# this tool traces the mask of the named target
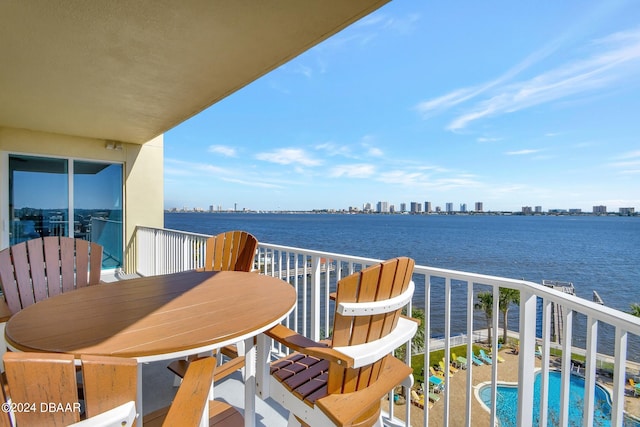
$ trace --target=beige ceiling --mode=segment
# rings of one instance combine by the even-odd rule
[[[166,131],[296,56],[381,6],[389,0],[15,0],[0,1],[0,126],[138,143],[143,143]]]

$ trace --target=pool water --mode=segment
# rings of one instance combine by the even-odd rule
[[[517,386],[497,385],[497,416],[501,427],[508,427],[516,425],[515,415],[518,407],[518,390]],[[571,374],[570,388],[569,426],[581,426],[583,417],[584,379]],[[548,427],[558,426],[560,417],[560,396],[561,376],[560,372],[549,372],[549,391]],[[595,398],[594,426],[603,427],[611,427],[611,401],[608,391],[596,384]],[[533,427],[539,426],[539,418],[540,406],[539,402],[541,375],[537,372],[534,387]],[[479,392],[480,397],[488,408],[491,404],[491,387],[487,385],[481,388]],[[640,427],[640,422],[625,416],[624,427]]]

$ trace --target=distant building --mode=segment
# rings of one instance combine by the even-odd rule
[[[400,206],[400,212],[406,212],[406,203],[401,203]]]
[[[460,212],[466,213],[467,211],[467,207],[466,203],[462,203],[461,205],[460,203]]]
[[[424,203],[425,213],[431,213],[432,211],[431,202],[425,201]]]
[[[389,207],[389,211],[390,213],[394,213],[396,212],[395,207],[395,205],[391,204]]]
[[[635,213],[635,209],[632,207],[622,207],[624,208],[619,208],[619,214],[622,215],[628,215],[626,216],[632,215]]]
[[[569,209],[569,213],[572,214],[580,214],[582,213],[582,209],[572,208],[573,209]]]
[[[593,206],[593,214],[602,215],[607,214],[607,207],[603,205],[599,205],[597,206]]]
[[[483,212],[483,202],[476,202],[475,205],[475,212]]]
[[[370,212],[372,209],[371,203],[365,203],[363,206],[363,210],[366,212]]]
[[[411,210],[409,211],[412,213],[421,213],[422,209],[422,207],[421,203],[417,202],[411,202],[410,207]]]
[[[447,213],[452,213],[453,211],[453,203],[449,202],[447,203],[446,204],[446,208],[445,208]]]
[[[535,208],[534,209],[536,214],[541,214],[542,212],[542,206],[535,206]]]
[[[521,209],[522,214],[527,215],[531,215],[533,212],[532,208],[529,206],[523,206]]]
[[[389,213],[389,203],[385,201],[379,201],[377,204],[377,212],[380,213]]]

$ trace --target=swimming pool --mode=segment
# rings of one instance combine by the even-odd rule
[[[516,421],[514,415],[517,411],[518,391],[517,386],[503,385],[497,385],[497,416],[501,427],[516,426]],[[582,426],[584,390],[584,379],[571,374],[570,385],[570,395],[569,426]],[[549,373],[549,394],[548,427],[554,426],[559,424],[561,373],[553,371]],[[608,391],[596,384],[595,400],[594,426],[603,427],[610,427],[611,401]],[[537,372],[534,387],[533,426],[539,426],[539,400],[541,376]],[[479,397],[488,408],[491,404],[491,386],[485,385],[479,391]],[[625,416],[624,427],[640,427],[640,422]]]

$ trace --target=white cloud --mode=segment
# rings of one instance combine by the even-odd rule
[[[415,108],[424,118],[430,117],[438,112],[445,110],[464,102],[472,98],[480,93],[479,89],[467,88],[462,88],[447,94],[428,101],[424,101],[418,104]]]
[[[477,137],[477,142],[483,143],[488,142],[495,142],[500,141],[503,139],[501,138],[497,138],[483,137],[479,137],[478,139]]]
[[[384,153],[381,149],[374,147],[370,147],[367,154],[370,156],[376,157],[380,157],[384,155]]]
[[[351,178],[368,178],[374,175],[376,171],[375,166],[370,164],[346,164],[333,167],[330,171],[329,176],[333,178],[338,178],[342,177]]]
[[[598,49],[591,56],[564,64],[556,68],[519,82],[507,83],[516,76],[556,51],[559,47],[562,38],[551,43],[530,55],[523,61],[492,81],[473,87],[461,88],[436,98],[419,103],[416,108],[425,118],[476,98],[488,92],[488,94],[469,107],[466,112],[454,118],[446,128],[452,131],[461,130],[473,122],[481,119],[514,112],[534,106],[608,87],[627,78],[634,78],[640,70],[640,29],[610,35],[594,42],[589,47]]]
[[[284,165],[295,164],[306,166],[317,166],[322,164],[322,160],[311,158],[304,150],[295,148],[283,148],[268,152],[259,153],[256,155],[256,159]]]
[[[635,150],[637,151],[626,152],[628,153],[623,154],[617,158],[623,159],[627,159],[640,158],[640,150]]]
[[[244,180],[233,178],[222,178],[222,180],[243,185],[252,187],[267,188],[286,188],[282,185],[274,184],[275,183],[270,183],[258,180],[252,181]]]
[[[399,184],[409,186],[425,183],[427,177],[428,176],[420,172],[410,172],[399,170],[381,173],[377,180],[383,182],[390,184]]]
[[[532,149],[523,149],[521,150],[505,152],[506,155],[528,155],[537,153],[541,151],[542,150]]]
[[[451,122],[447,129],[456,131],[465,127],[470,123],[486,117],[518,111],[526,108],[595,90],[604,88],[629,76],[635,77],[636,73],[640,70],[640,30],[631,32],[601,40],[597,45],[606,48],[585,59],[567,63],[557,68],[538,75],[528,80],[494,88],[494,95],[476,104],[471,111],[458,117]]]
[[[319,144],[314,147],[317,150],[324,151],[330,156],[336,156],[353,157],[351,150],[348,146],[344,145],[339,145],[335,143],[331,142],[324,142],[326,143]]]
[[[223,155],[227,157],[234,157],[237,155],[236,150],[235,148],[227,146],[219,145],[213,145],[209,146],[208,151],[214,153]]]
[[[631,175],[637,174],[640,170],[640,150],[636,150],[624,153],[613,158],[618,161],[611,162],[606,166],[616,169],[618,169],[620,174]]]

